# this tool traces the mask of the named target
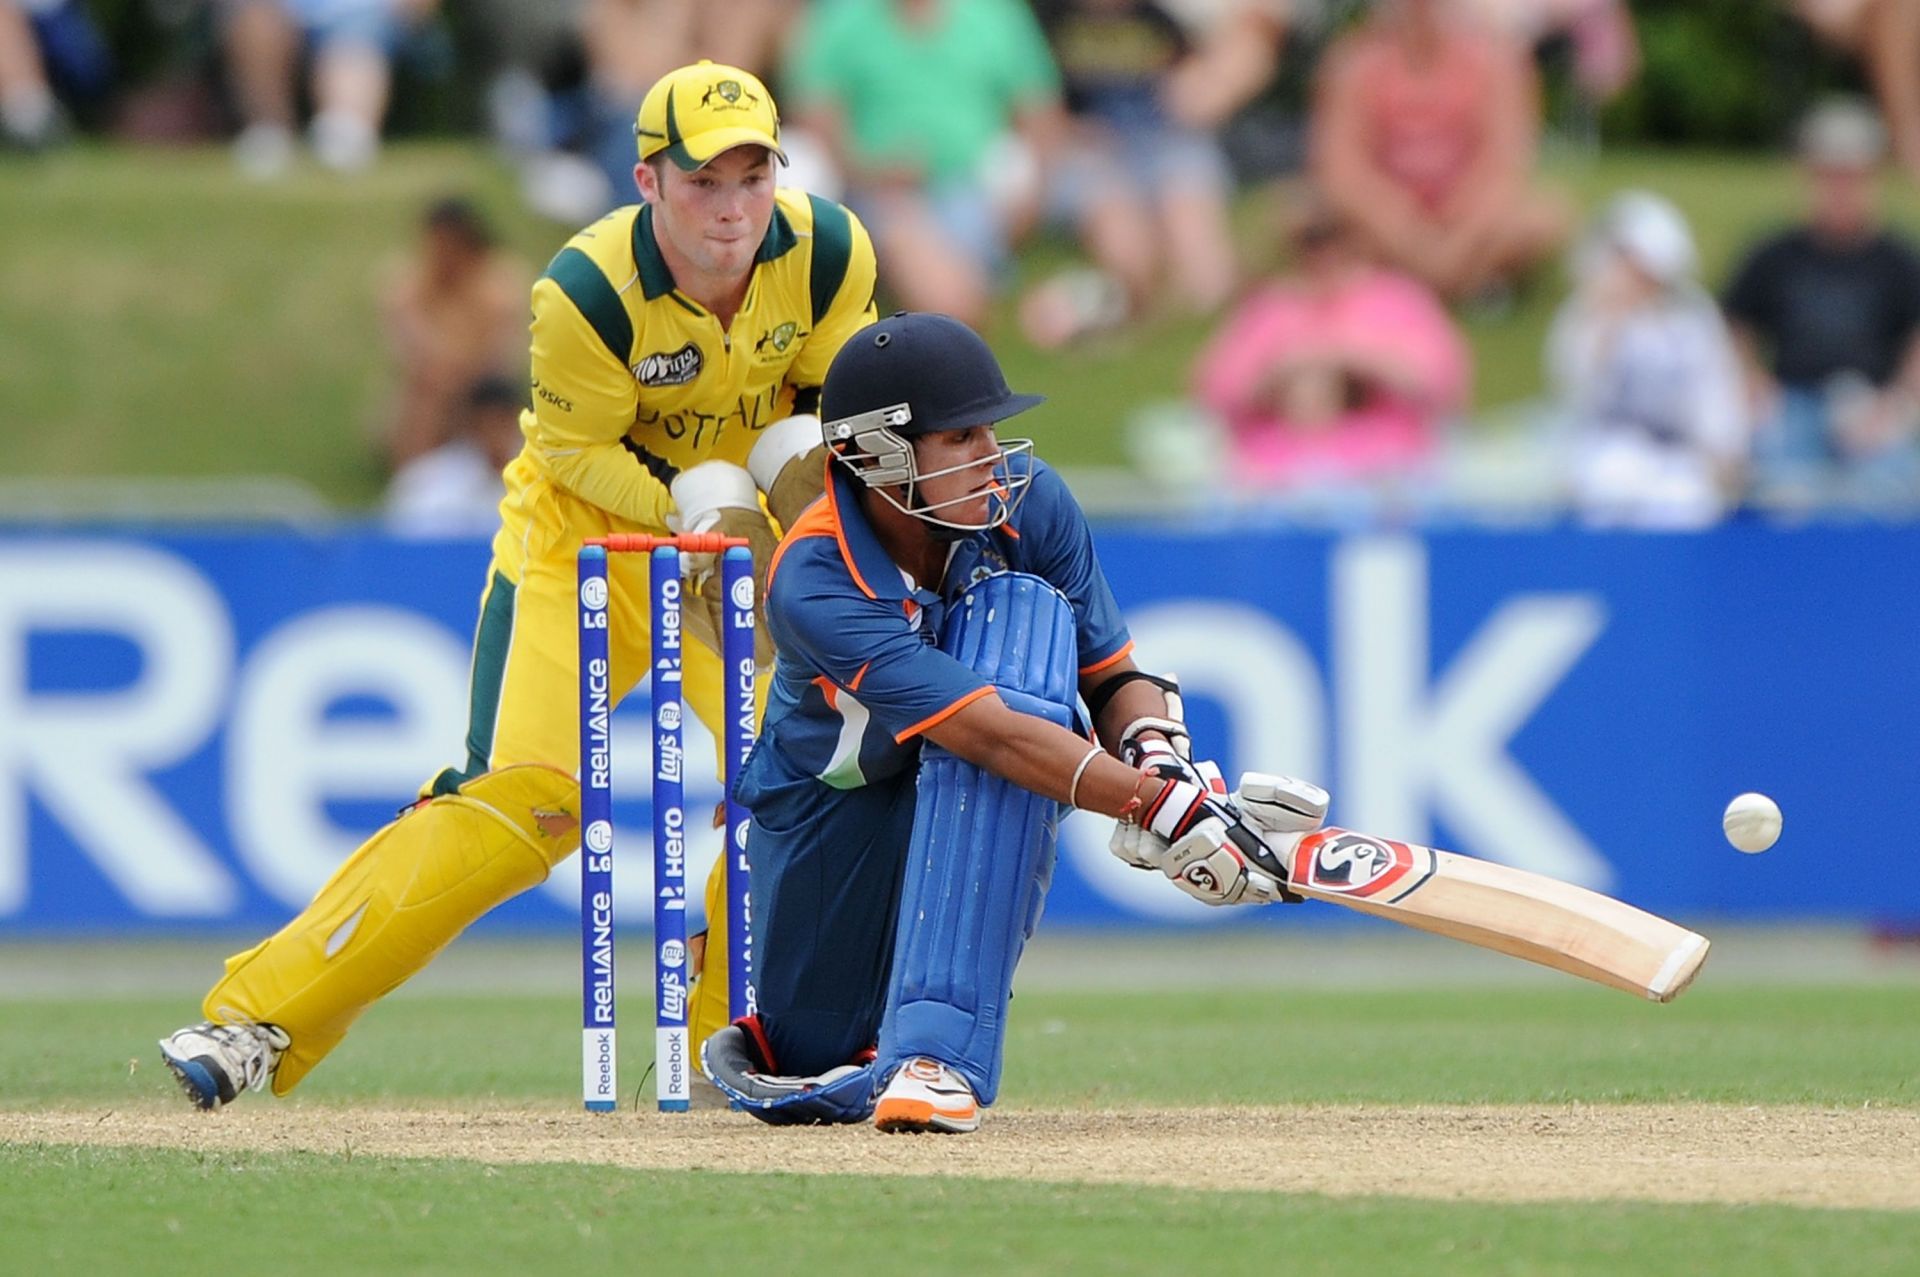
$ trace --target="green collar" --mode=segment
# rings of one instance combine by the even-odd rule
[[[652,205],[643,205],[634,221],[632,236],[633,253],[644,296],[649,302],[673,291],[675,284],[671,273],[660,252],[652,230]]]
[[[652,227],[652,205],[643,205],[634,221],[632,236],[633,254],[644,297],[650,302],[675,290],[675,282],[658,246]],[[756,253],[755,263],[773,262],[796,247],[798,238],[783,209],[776,206],[767,231]]]
[[[755,261],[761,263],[774,261],[797,246],[798,238],[783,210],[776,204],[768,229],[756,254]]]

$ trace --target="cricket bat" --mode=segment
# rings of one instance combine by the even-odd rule
[[[1311,833],[1267,835],[1267,848],[1285,872],[1288,889],[1302,896],[1332,903],[1510,955],[1664,1003],[1678,996],[1696,976],[1710,948],[1705,937],[1613,898],[1542,875],[1458,854],[1334,827],[1324,827]]]

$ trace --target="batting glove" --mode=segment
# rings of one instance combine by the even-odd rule
[[[1320,828],[1324,824],[1330,801],[1327,791],[1317,785],[1289,776],[1249,772],[1242,775],[1239,787],[1231,797],[1231,802],[1259,837],[1273,863],[1283,867],[1302,836]]]
[[[1169,685],[1162,688],[1166,706],[1165,716],[1143,716],[1128,723],[1122,730],[1119,743],[1119,756],[1131,766],[1145,770],[1149,758],[1159,759],[1168,753],[1188,764],[1192,763],[1191,741],[1184,721],[1183,702],[1173,678],[1169,677],[1164,682]],[[1193,775],[1182,775],[1182,779],[1196,780]],[[1158,736],[1146,736],[1150,731]]]
[[[1197,780],[1168,777],[1135,821],[1119,822],[1109,846],[1118,858],[1135,867],[1160,871],[1188,894],[1208,905],[1258,904],[1297,899],[1285,890],[1280,879],[1259,867],[1255,854],[1264,851],[1257,832],[1247,827],[1228,799],[1217,765],[1205,761],[1188,767]]]

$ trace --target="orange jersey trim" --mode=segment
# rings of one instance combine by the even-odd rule
[[[1082,676],[1097,673],[1113,665],[1130,654],[1135,644],[1130,639],[1122,648],[1109,656],[1091,665],[1081,667],[1078,672]]]
[[[998,530],[1004,531],[1010,538],[1016,540],[1020,539],[1020,535],[1011,522],[1002,522]],[[1008,496],[1005,486],[996,481],[991,486],[993,491],[1005,502]]]
[[[896,734],[895,741],[901,743],[938,725],[968,705],[996,692],[992,686],[985,686],[968,693],[940,711]]]
[[[804,510],[776,547],[769,563],[765,589],[770,593],[775,573],[788,548],[798,541],[811,538],[837,536],[837,530],[833,525],[833,515],[824,501],[816,501]]]
[[[838,709],[837,700],[842,688],[827,675],[823,674],[813,678],[812,683],[820,688],[829,707]],[[861,666],[844,689],[849,694],[857,693],[861,684],[872,663],[868,662]]]
[[[828,472],[824,504],[831,520],[832,532],[836,539],[841,553],[853,580],[869,598],[877,600],[877,595],[864,579],[846,541],[843,525],[837,503],[837,497],[832,474]],[[804,516],[799,522],[807,522]],[[830,458],[826,464],[832,465]]]

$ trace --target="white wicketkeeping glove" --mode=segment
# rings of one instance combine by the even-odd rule
[[[778,540],[760,503],[758,488],[747,470],[727,462],[716,460],[696,464],[680,474],[669,487],[677,508],[667,521],[674,532],[705,532],[746,539],[753,557],[757,622],[754,635],[755,658],[758,668],[769,668],[773,658],[772,642],[765,624],[764,599],[766,573]],[[690,637],[717,653],[722,649],[726,600],[722,599],[723,582],[718,578],[718,555],[708,552],[682,553],[681,567],[687,588],[685,622]]]
[[[677,533],[702,533],[719,531],[727,511],[749,511],[760,514],[759,490],[747,470],[730,462],[711,460],[694,465],[678,474],[669,485],[675,509],[666,519],[670,530]],[[711,553],[691,553],[682,555],[682,573],[694,591],[700,590],[717,568],[717,556]]]
[[[1286,897],[1280,882],[1254,865],[1232,835],[1237,830],[1243,838],[1258,837],[1226,803],[1224,784],[1217,766],[1203,761],[1192,768],[1207,785],[1203,791],[1180,779],[1168,778],[1175,789],[1149,818],[1141,822],[1117,822],[1109,847],[1113,854],[1133,867],[1160,871],[1184,892],[1209,905],[1264,904]]]
[[[825,468],[821,458],[824,448],[821,421],[816,414],[798,414],[773,422],[759,435],[744,462],[758,489],[766,495],[768,508],[785,527],[823,491]]]

